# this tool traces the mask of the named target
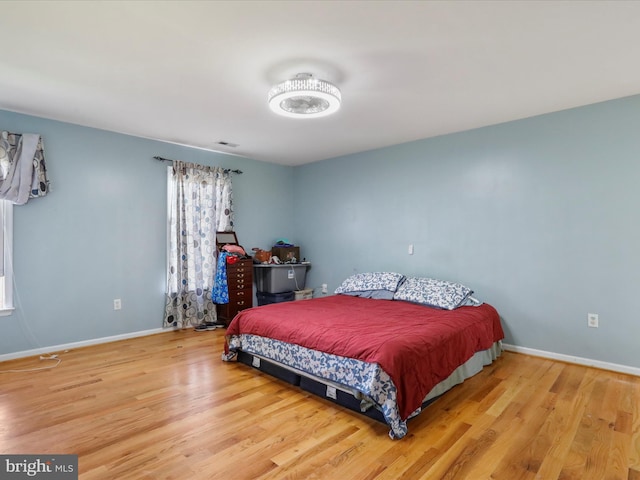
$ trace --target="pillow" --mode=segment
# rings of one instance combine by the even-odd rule
[[[390,291],[386,290],[365,290],[363,291],[342,292],[343,294],[352,296],[356,296],[364,298],[380,299],[385,300],[393,300],[394,294],[395,292]]]
[[[336,294],[346,294],[354,296],[359,296],[367,298],[386,299],[392,299],[399,285],[405,277],[402,274],[389,272],[372,272],[368,273],[361,273],[353,275],[346,279],[335,291]]]
[[[420,277],[407,277],[394,295],[394,300],[401,300],[448,310],[452,310],[462,305],[465,301],[473,292],[470,288],[460,284],[436,279]]]

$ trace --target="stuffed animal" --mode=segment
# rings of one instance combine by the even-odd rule
[[[271,259],[271,251],[263,250],[256,247],[255,247],[251,249],[255,252],[254,256],[255,260],[259,263],[269,263]]]

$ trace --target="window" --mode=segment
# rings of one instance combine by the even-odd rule
[[[7,201],[0,200],[0,302],[0,316],[12,314],[13,308],[13,296],[12,292],[13,280],[12,246],[13,232],[13,204]]]

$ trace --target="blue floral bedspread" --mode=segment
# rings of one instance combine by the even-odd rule
[[[356,390],[363,395],[361,403],[363,410],[373,402],[382,412],[386,421],[390,428],[389,436],[393,439],[403,438],[407,433],[406,421],[401,420],[396,400],[396,387],[387,373],[377,364],[320,352],[293,344],[249,334],[228,336],[229,354],[223,354],[222,359],[226,361],[234,360],[238,349],[248,353],[252,353],[288,366],[305,373],[343,385],[348,390]],[[422,409],[418,408],[411,416],[418,414]]]

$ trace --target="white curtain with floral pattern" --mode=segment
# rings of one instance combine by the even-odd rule
[[[6,233],[4,217],[10,209],[4,202],[19,205],[26,204],[29,199],[46,196],[49,190],[49,184],[45,163],[43,142],[41,136],[37,134],[18,134],[0,130],[0,282],[5,275],[5,257],[4,253]]]
[[[37,134],[18,134],[5,131],[0,131],[0,198],[9,201],[14,204],[21,205],[26,203],[30,199],[47,195],[49,188],[44,156],[44,149],[41,136]]]
[[[174,160],[173,166],[169,168],[168,191],[169,204],[168,221],[169,227],[167,284],[164,323],[165,327],[185,328],[203,323],[216,321],[216,310],[211,298],[211,294],[216,268],[216,232],[233,230],[232,189],[231,174],[223,168],[209,167]]]

